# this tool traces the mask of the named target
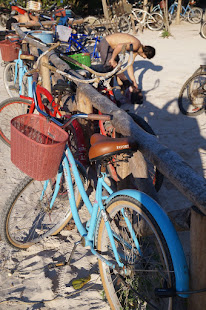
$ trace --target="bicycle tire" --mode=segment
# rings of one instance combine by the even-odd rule
[[[72,216],[71,210],[69,204],[68,195],[65,195],[65,188],[63,182],[53,206],[52,210],[49,209],[49,204],[53,195],[55,181],[53,179],[48,182],[48,185],[42,197],[42,193],[44,182],[34,180],[27,176],[14,190],[2,210],[0,221],[0,234],[3,241],[13,247],[21,249],[25,249],[51,235],[55,235],[61,231],[68,223],[71,220]],[[75,184],[74,183],[77,208],[81,207],[82,201],[81,196]],[[86,174],[82,173],[82,169],[78,167],[81,179],[86,187],[85,178]],[[40,202],[40,198],[44,198]]]
[[[122,15],[122,16],[119,17],[118,20],[119,18],[118,25],[118,31],[124,33],[129,33],[131,29],[131,25],[130,22],[127,17]]]
[[[201,25],[200,33],[203,38],[206,39],[206,22],[202,22],[204,23]]]
[[[15,74],[15,66],[16,66],[15,62],[10,62],[12,63],[8,63],[4,69],[3,75],[3,79],[5,87],[7,92],[10,97],[15,97],[19,96],[19,74],[18,76],[19,69],[17,73],[17,78],[14,84]]]
[[[179,94],[178,100],[178,104],[179,108],[182,113],[183,114],[189,116],[197,116],[203,113],[206,107],[206,73],[202,72],[191,76],[184,84]]]
[[[193,7],[193,9],[192,7],[188,13],[188,21],[191,23],[196,24],[201,22],[203,12],[201,11],[203,10],[197,7]]]
[[[117,270],[110,269],[108,265],[99,259],[99,268],[103,286],[107,299],[110,305],[111,309],[153,309],[148,302],[152,303],[158,310],[170,310],[174,309],[173,301],[172,297],[168,298],[158,298],[155,294],[155,288],[175,287],[175,275],[170,252],[163,234],[155,219],[144,205],[135,199],[127,196],[118,196],[111,200],[107,207],[107,219],[110,223],[118,253],[120,261],[126,265],[126,270],[131,270],[131,274],[126,276],[123,271],[120,278]],[[111,262],[116,263],[108,235],[105,223],[105,219],[101,218],[98,228],[97,250],[107,259]],[[124,210],[126,215],[129,219],[138,241],[142,255],[141,257],[132,239],[130,232],[122,215],[122,210]],[[135,294],[133,288],[139,295]]]
[[[9,19],[9,15],[3,14],[1,14],[0,17],[0,24],[4,29],[6,26],[7,20]]]
[[[31,106],[31,101],[19,98],[12,98],[4,100],[0,105],[0,139],[8,146],[10,146],[10,123],[13,118],[20,115],[28,113]]]
[[[162,29],[164,25],[162,14],[161,16],[160,14],[155,12],[156,13],[150,13],[152,14],[148,15],[146,22],[146,24],[149,29],[153,31],[158,31]]]

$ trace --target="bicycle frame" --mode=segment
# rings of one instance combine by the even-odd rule
[[[92,53],[91,54],[85,46],[84,43],[85,39],[86,41],[87,35],[83,34],[73,34],[72,32],[70,38],[68,42],[69,43],[68,52],[71,50],[71,47],[73,44],[76,45],[77,49],[81,51],[82,52],[90,53],[91,58],[100,58],[100,57],[96,49],[97,49],[97,45],[100,40],[98,37],[94,37],[95,42]]]
[[[20,59],[21,53],[22,55],[22,50],[19,51],[18,59],[14,60],[15,64],[15,73],[14,84],[15,84],[19,73],[19,95],[22,95],[22,84],[24,75],[27,73],[27,67],[24,65],[23,60]],[[32,88],[32,76],[28,76],[27,78],[28,82],[28,97],[33,97]]]
[[[92,253],[105,263],[112,268],[120,267],[123,268],[124,266],[120,261],[118,253],[114,240],[114,234],[111,229],[103,203],[104,199],[106,204],[114,197],[124,195],[135,198],[139,202],[144,204],[148,209],[160,227],[168,244],[172,259],[176,278],[176,290],[180,296],[185,298],[189,296],[181,293],[189,290],[189,273],[183,249],[178,236],[172,224],[166,214],[156,202],[144,193],[134,190],[122,190],[114,193],[110,187],[103,181],[106,175],[104,172],[98,179],[94,204],[92,205],[82,183],[74,158],[68,146],[67,146],[62,158],[58,173],[53,196],[50,205],[51,209],[59,191],[60,186],[60,182],[63,172],[65,176],[67,188],[68,196],[74,221],[80,234],[84,239],[86,246],[89,246]],[[116,267],[114,264],[107,260],[95,250],[95,242],[94,237],[101,215],[105,221],[105,224],[115,257],[117,263]],[[84,227],[79,217],[74,194],[71,172],[72,170],[73,175],[81,196],[92,218],[87,222],[88,232]],[[141,255],[139,244],[134,232],[131,227],[129,221],[124,213],[124,209],[122,209],[122,214],[129,229],[138,253]],[[34,94],[35,104],[38,111],[45,116],[49,117],[47,114],[39,109],[37,99],[35,93]],[[108,193],[108,197],[102,197],[102,191],[104,187]],[[51,117],[50,119],[59,126],[63,125]],[[47,186],[49,181],[45,181],[45,185],[42,194],[42,198]],[[124,272],[127,273],[127,268],[124,268]],[[33,88],[35,91],[35,82]],[[74,118],[78,117],[76,114]]]
[[[189,4],[189,2],[186,7],[182,6],[181,5],[181,9],[183,12],[184,13],[180,12],[181,17],[182,16],[185,17],[187,13],[190,9],[192,10]],[[177,8],[178,4],[177,2],[174,2],[170,7],[168,11],[171,15],[172,13],[173,15],[175,8]]]
[[[61,177],[64,170],[64,173],[67,185],[68,196],[74,221],[80,234],[84,238],[85,246],[90,247],[91,252],[110,267],[115,268],[118,266],[122,268],[125,267],[120,261],[117,249],[114,240],[114,236],[118,238],[112,231],[108,221],[103,202],[105,199],[106,204],[116,196],[125,195],[132,197],[148,206],[150,211],[160,227],[168,244],[171,253],[176,279],[176,289],[179,296],[186,298],[189,296],[188,295],[179,293],[182,291],[184,292],[189,290],[189,276],[188,269],[184,253],[177,234],[172,224],[166,214],[158,204],[144,193],[134,190],[122,190],[114,193],[104,180],[105,174],[98,178],[95,200],[94,204],[92,205],[87,195],[82,182],[72,154],[68,147],[66,147],[66,151],[63,156],[62,165],[60,165],[54,192],[50,207],[51,209],[59,191]],[[107,260],[95,250],[95,240],[94,242],[95,231],[98,226],[97,224],[102,216],[105,220],[105,224],[117,264],[116,267],[114,264]],[[88,231],[83,226],[79,217],[74,195],[72,182],[71,171],[72,172],[82,198],[89,212],[91,217],[87,224]],[[131,230],[129,219],[125,216],[123,208],[122,210],[122,215],[127,224],[134,241],[137,253],[141,256],[141,252],[138,241],[133,230]],[[105,188],[109,195],[108,197],[102,197],[102,188]],[[45,190],[48,183],[48,180],[46,182]],[[127,268],[123,270],[127,273]],[[125,245],[127,247],[126,242]]]

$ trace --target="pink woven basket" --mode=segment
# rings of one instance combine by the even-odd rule
[[[46,118],[39,115],[29,114],[18,116],[11,120],[11,161],[23,172],[29,176],[37,180],[46,180],[54,177],[57,173],[62,157],[66,142],[68,139],[68,134],[62,129],[53,123],[48,121]]]

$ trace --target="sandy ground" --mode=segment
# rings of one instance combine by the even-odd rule
[[[153,45],[156,49],[156,56],[151,61],[138,58],[135,64],[136,76],[140,86],[143,90],[144,98],[144,105],[127,107],[145,118],[159,137],[160,142],[179,154],[199,175],[206,177],[206,121],[205,113],[195,118],[190,118],[181,114],[178,108],[177,100],[180,89],[188,77],[202,64],[206,64],[206,41],[199,34],[200,25],[193,25],[185,22],[180,25],[171,25],[172,36],[167,39],[163,39],[158,32],[147,30],[136,35],[144,45]],[[93,309],[109,309],[108,303],[101,298],[102,286],[98,271],[97,260],[85,249],[79,246],[75,253],[72,267],[68,266],[53,270],[49,270],[46,265],[54,260],[59,261],[68,257],[74,242],[80,239],[75,228],[70,232],[65,230],[57,237],[51,237],[47,240],[24,251],[15,251],[0,241],[0,310],[12,309],[17,310],[40,309],[51,310],[76,309],[80,308],[84,310]],[[10,149],[0,142],[1,159],[0,166],[1,207],[2,209],[6,200],[23,175],[10,161]],[[162,206],[166,210],[175,210],[191,206],[191,202],[186,199],[166,178],[158,196]],[[75,291],[70,283],[74,278],[90,275],[92,280],[80,291]],[[189,255],[189,235],[181,232],[180,236],[187,256]],[[0,84],[1,102],[8,97],[4,88],[2,77],[4,67],[0,67]],[[9,270],[14,270],[13,275]]]

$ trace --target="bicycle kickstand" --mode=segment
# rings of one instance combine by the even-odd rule
[[[69,258],[66,263],[67,265],[71,265],[71,261],[73,256],[76,249],[79,244],[82,244],[83,238],[83,236],[79,241],[75,242],[70,255]]]

